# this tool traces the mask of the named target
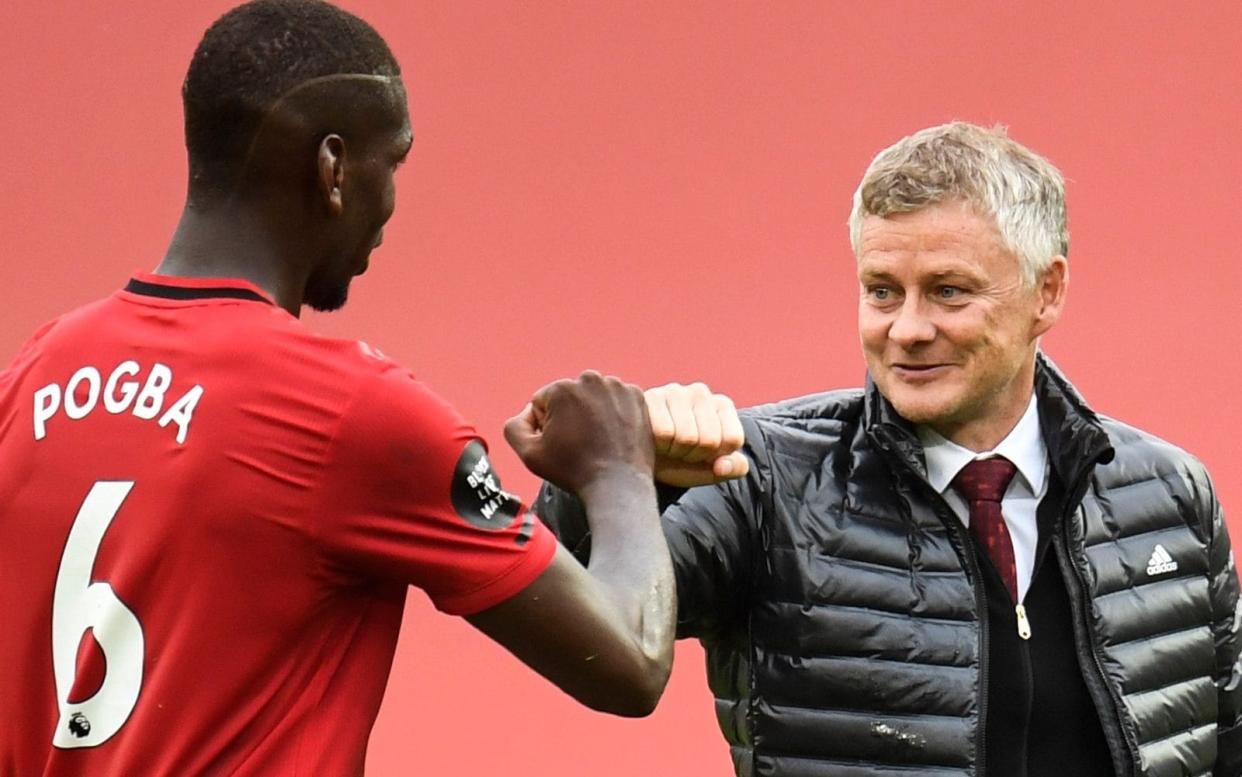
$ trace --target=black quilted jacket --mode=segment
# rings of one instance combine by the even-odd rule
[[[664,511],[666,532],[677,572],[680,636],[696,636],[704,643],[719,724],[729,743],[737,775],[795,777],[963,777],[981,774],[985,706],[976,692],[986,674],[982,583],[968,536],[943,500],[927,485],[918,437],[873,387],[815,395],[742,411],[752,472],[740,481],[688,491]],[[1036,385],[1041,424],[1054,473],[1065,484],[1068,505],[1050,542],[1071,599],[1078,655],[1118,773],[1158,777],[1242,774],[1242,668],[1239,662],[1238,583],[1223,517],[1208,476],[1199,461],[1168,443],[1092,412],[1054,367],[1041,357]],[[580,556],[590,551],[579,504],[562,492],[545,487],[537,511]],[[1158,544],[1172,561],[1152,559]]]

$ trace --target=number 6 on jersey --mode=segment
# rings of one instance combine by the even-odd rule
[[[113,736],[125,723],[137,702],[143,675],[144,637],[139,621],[106,582],[91,582],[92,571],[103,537],[134,484],[130,481],[101,481],[94,484],[85,499],[69,532],[55,584],[52,609],[52,634],[53,664],[60,718],[53,739],[53,746],[65,749],[99,746]],[[76,678],[76,661],[80,642],[90,629],[106,660],[106,672],[99,688],[90,698],[75,702],[68,701]]]

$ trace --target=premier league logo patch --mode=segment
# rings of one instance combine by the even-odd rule
[[[520,498],[503,490],[498,477],[494,473],[482,443],[476,440],[466,446],[457,463],[452,482],[451,499],[457,514],[472,525],[482,529],[498,531],[506,529],[512,525],[521,509]]]
[[[90,733],[91,727],[89,720],[81,713],[77,712],[72,715],[68,723],[68,727],[71,734],[79,739],[85,737]]]

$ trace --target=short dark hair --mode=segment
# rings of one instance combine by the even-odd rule
[[[267,111],[290,90],[311,79],[340,74],[399,77],[401,68],[382,37],[365,21],[322,0],[253,0],[226,13],[207,29],[194,54],[182,87],[191,196],[217,194],[229,188]]]

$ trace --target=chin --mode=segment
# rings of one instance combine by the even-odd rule
[[[930,392],[923,392],[906,389],[890,392],[881,387],[881,392],[889,401],[900,416],[912,424],[935,426],[953,419],[960,403],[956,402],[949,398],[935,396]]]
[[[930,426],[934,427],[950,419],[952,415],[943,408],[920,405],[913,405],[906,407],[894,403],[895,408],[901,417],[913,424]]]
[[[349,285],[347,283],[328,287],[307,287],[303,303],[317,312],[330,312],[338,310],[344,306],[348,298]]]

